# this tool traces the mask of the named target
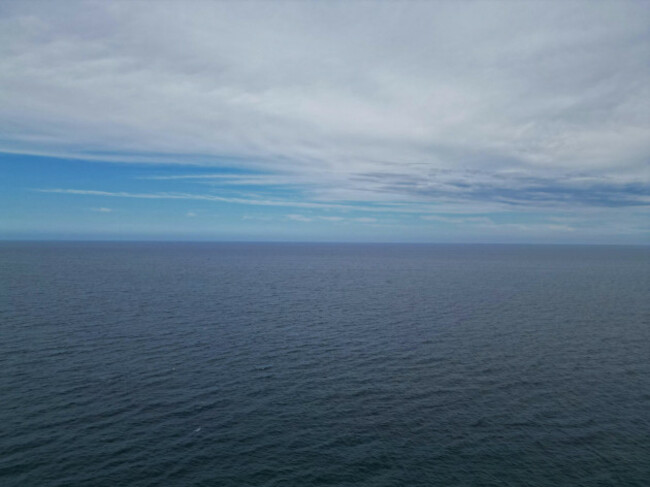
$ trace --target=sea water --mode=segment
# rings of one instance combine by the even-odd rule
[[[554,486],[647,486],[650,482],[650,247],[566,246],[135,243],[1,243],[0,248],[0,485],[7,486]]]

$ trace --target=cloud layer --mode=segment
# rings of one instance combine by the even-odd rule
[[[0,151],[122,162],[150,162],[246,169],[255,174],[215,177],[221,184],[298,186],[305,206],[358,202],[425,204],[469,205],[471,212],[484,205],[519,207],[647,207],[650,182],[650,10],[645,2],[505,2],[320,2],[177,2],[3,2],[0,14]],[[205,184],[211,178],[190,173],[181,175]]]

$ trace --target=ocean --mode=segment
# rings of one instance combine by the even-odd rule
[[[644,486],[650,485],[650,247],[584,246],[163,243],[36,243],[0,242],[0,486]]]

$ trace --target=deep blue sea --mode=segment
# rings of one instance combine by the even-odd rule
[[[0,484],[5,486],[650,486],[650,247],[568,246],[131,243],[7,243],[0,243]]]

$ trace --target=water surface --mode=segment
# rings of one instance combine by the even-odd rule
[[[473,486],[647,486],[650,474],[650,249],[646,247],[99,243],[1,243],[0,248],[0,484],[7,486],[157,486]]]

